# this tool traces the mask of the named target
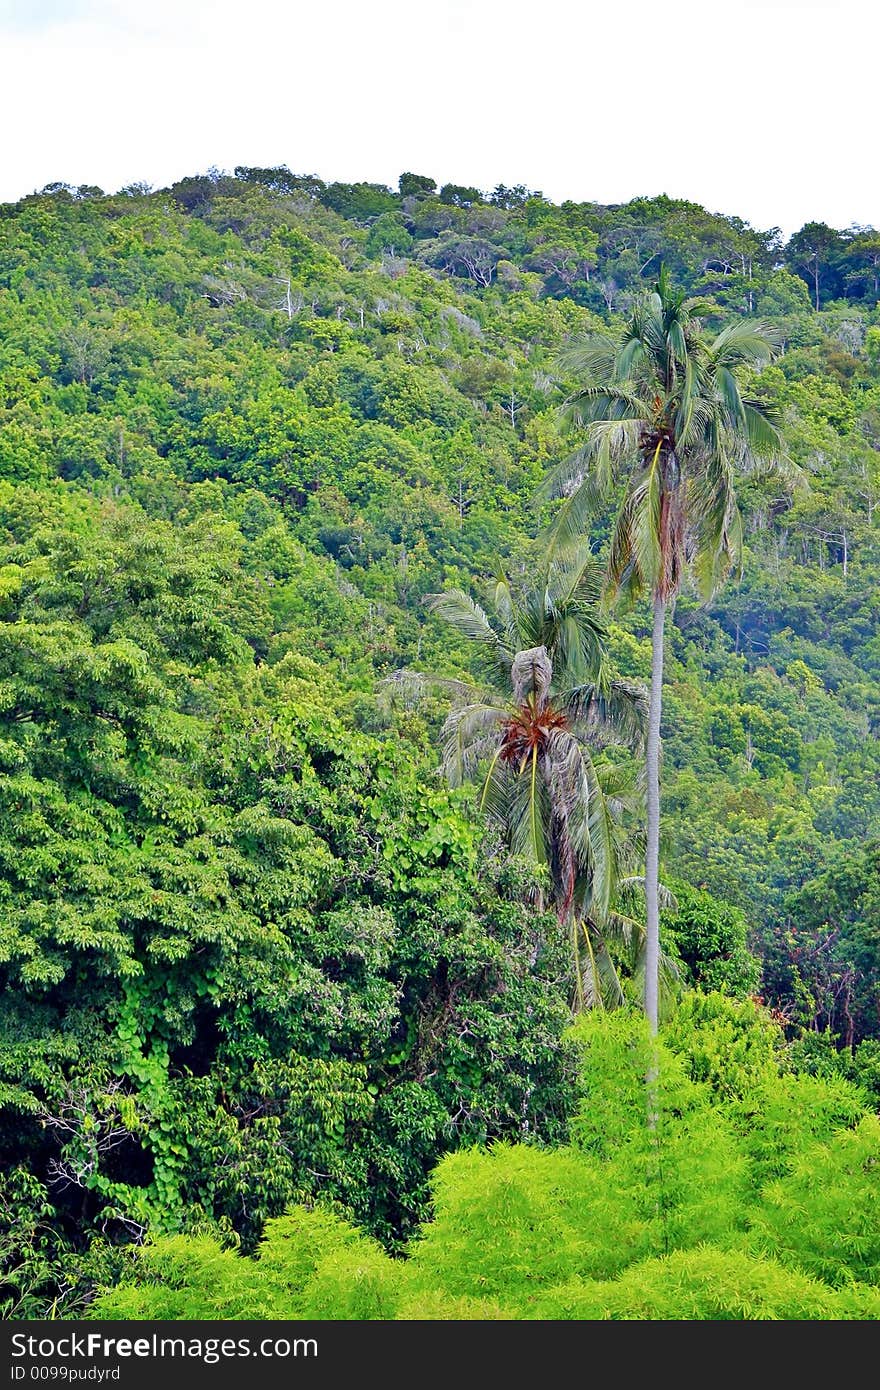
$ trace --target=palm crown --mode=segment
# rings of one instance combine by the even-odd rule
[[[548,489],[567,495],[556,524],[555,541],[563,544],[584,531],[588,518],[606,498],[622,466],[627,472],[627,490],[614,528],[608,570],[609,587],[636,593],[645,588],[667,600],[678,592],[686,566],[690,565],[705,597],[713,593],[741,548],[742,528],[735,490],[736,475],[771,467],[774,472],[789,471],[777,425],[767,409],[741,387],[742,369],[767,363],[780,343],[774,330],[760,323],[739,320],[710,337],[702,326],[713,306],[673,290],[663,270],[653,292],[638,303],[619,333],[594,335],[572,345],[562,358],[564,366],[579,377],[581,383],[565,404],[569,423],[586,431],[585,444],[549,476]]]
[[[584,972],[578,964],[582,936],[593,967],[585,973],[593,1000],[600,994],[600,972],[619,989],[601,931],[609,928],[630,939],[639,934],[633,923],[615,911],[615,899],[636,851],[624,812],[638,801],[632,769],[601,755],[602,747],[615,742],[638,748],[643,740],[646,694],[641,687],[612,677],[605,654],[603,629],[596,615],[602,571],[583,542],[562,561],[549,560],[533,582],[515,594],[503,575],[495,589],[495,621],[462,590],[451,590],[431,598],[431,609],[477,645],[485,683],[480,687],[449,681],[457,697],[442,730],[443,770],[454,785],[480,774],[480,806],[503,827],[513,851],[547,868],[558,918],[571,926],[575,952],[579,1000],[584,1000]]]

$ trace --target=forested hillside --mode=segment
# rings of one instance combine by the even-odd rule
[[[509,849],[472,792],[440,776],[439,732],[456,687],[482,671],[430,596],[459,589],[490,611],[499,576],[521,594],[545,565],[546,535],[560,504],[541,483],[579,444],[560,408],[578,385],[560,355],[570,340],[617,325],[663,268],[682,292],[710,300],[709,327],[745,319],[770,325],[781,343],[773,361],[746,374],[753,399],[777,420],[793,466],[786,478],[756,470],[738,489],[745,523],[741,561],[708,604],[686,582],[669,625],[663,714],[662,947],[668,958],[666,1012],[692,988],[761,1000],[779,1027],[770,1051],[783,1086],[818,1076],[815,1105],[870,1138],[880,1081],[880,232],[809,224],[790,239],[664,196],[613,207],[551,202],[523,187],[476,190],[403,173],[397,190],[244,167],[114,194],[57,184],[0,211],[0,1097],[0,1273],[7,1316],[78,1315],[96,1287],[122,1279],[126,1245],[149,1236],[192,1237],[254,1254],[268,1220],[318,1197],[397,1254],[431,1212],[430,1172],[445,1153],[491,1142],[584,1146],[584,1047],[568,1031],[583,983],[539,869]],[[635,692],[651,675],[651,612],[646,603],[597,607],[596,624],[614,680]],[[639,1001],[639,897],[618,904],[629,927],[603,942],[614,970],[593,973],[596,1006]],[[643,837],[638,747],[598,737],[602,786],[625,785],[617,830],[635,864]],[[725,1119],[753,1167],[744,1179],[771,1255],[781,1229],[759,1184],[787,1170],[760,1166],[760,1142],[741,1116]],[[443,1298],[466,1298],[428,1237],[416,1316],[466,1316]],[[804,1285],[804,1316],[877,1316],[871,1300],[846,1313]],[[598,572],[607,560],[613,507],[596,512],[589,533]],[[571,1288],[572,1314],[558,1290],[528,1316],[596,1316]],[[445,1160],[439,1182],[463,1181],[465,1156]],[[401,1292],[371,1314],[334,1311],[316,1316],[396,1316]],[[564,1261],[546,1277],[553,1290],[575,1277]],[[812,1254],[798,1265],[805,1278],[828,1276]],[[632,1261],[662,1253],[640,1234]],[[854,1277],[876,1283],[876,1256]],[[602,1256],[591,1278],[618,1276]],[[694,1242],[716,1238],[694,1219]]]

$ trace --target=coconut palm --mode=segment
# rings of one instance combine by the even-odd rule
[[[710,336],[703,326],[712,306],[674,291],[663,270],[652,292],[639,301],[619,332],[591,336],[574,343],[563,356],[564,367],[581,382],[565,405],[568,422],[586,435],[582,447],[549,476],[548,490],[566,497],[555,526],[552,547],[558,553],[583,534],[589,517],[604,503],[623,476],[625,489],[612,536],[606,581],[609,594],[649,592],[653,601],[652,668],[646,748],[647,820],[645,883],[647,926],[645,1008],[652,1030],[656,1031],[658,1008],[659,926],[660,727],[665,620],[688,570],[706,599],[715,591],[740,550],[742,530],[735,489],[736,476],[762,468],[788,472],[778,427],[767,411],[743,389],[742,369],[768,362],[779,344],[772,329],[743,319]]]
[[[456,698],[441,732],[443,770],[452,785],[478,777],[480,808],[502,826],[512,852],[546,869],[557,917],[571,931],[578,1007],[622,1000],[622,989],[609,946],[611,939],[637,962],[644,932],[616,903],[619,886],[633,862],[634,839],[625,824],[625,812],[639,801],[632,769],[601,755],[603,747],[611,743],[642,747],[647,698],[642,687],[612,677],[605,651],[605,632],[596,614],[603,572],[583,542],[561,559],[546,562],[535,580],[516,592],[503,574],[494,589],[495,622],[466,592],[456,589],[431,597],[430,608],[476,645],[484,684],[479,687],[460,682],[443,682]]]

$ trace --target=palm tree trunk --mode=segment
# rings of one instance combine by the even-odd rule
[[[647,917],[646,960],[644,1003],[651,1033],[656,1034],[658,1025],[659,967],[659,904],[658,900],[659,866],[660,796],[659,761],[666,599],[655,593],[653,605],[652,666],[646,761],[647,791],[647,838],[645,888]]]

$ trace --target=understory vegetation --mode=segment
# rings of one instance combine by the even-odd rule
[[[853,1085],[778,1072],[779,1032],[751,1004],[737,1005],[718,995],[691,994],[680,1009],[659,1053],[661,1084],[654,1125],[647,1126],[645,1073],[656,1055],[643,1023],[625,1014],[584,1018],[573,1032],[582,1059],[582,1105],[571,1121],[571,1145],[549,1149],[507,1143],[446,1156],[434,1173],[432,1214],[400,1261],[328,1209],[297,1208],[269,1223],[253,1258],[245,1261],[209,1238],[166,1237],[128,1257],[118,1286],[96,1300],[93,1316],[114,1319],[262,1318],[353,1319],[876,1319],[880,1313],[880,1199],[871,1173],[880,1158],[880,1123]]]

